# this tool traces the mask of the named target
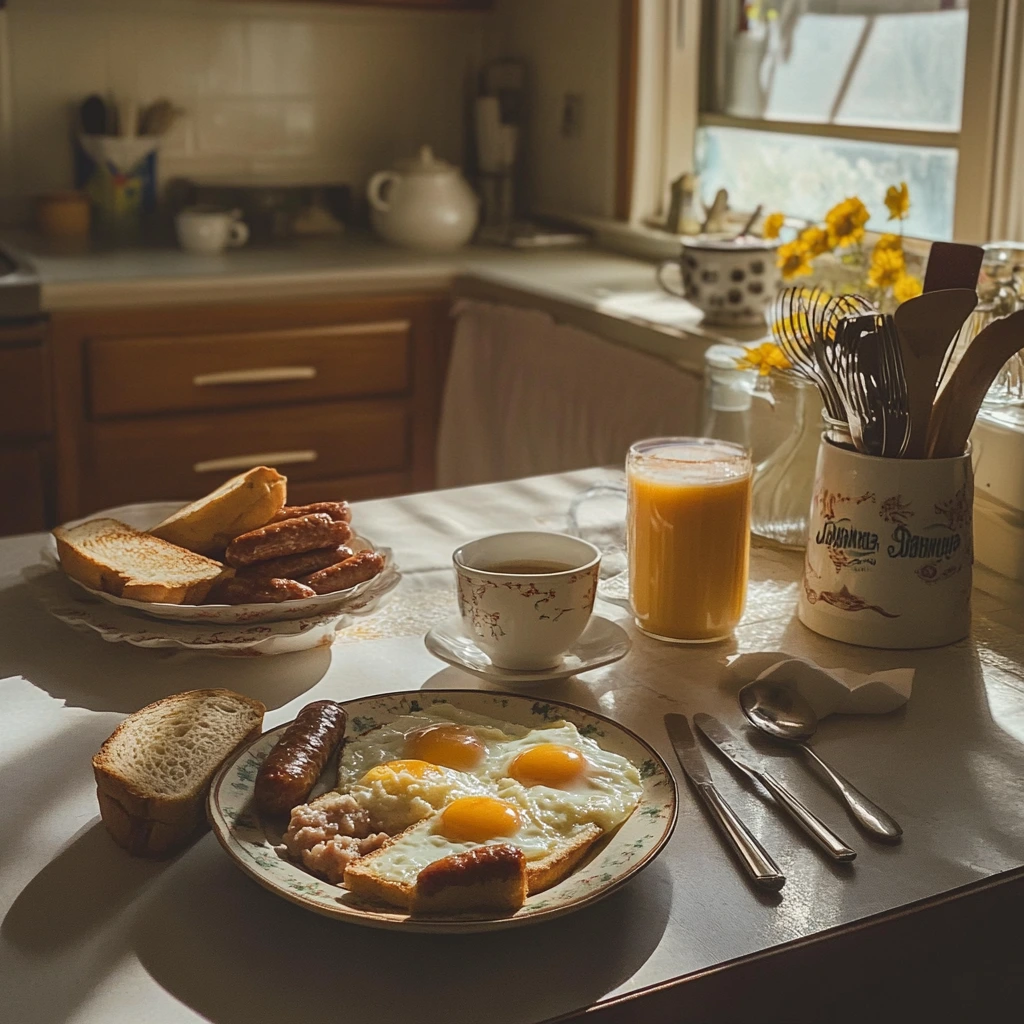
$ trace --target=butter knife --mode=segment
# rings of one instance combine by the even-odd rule
[[[853,860],[857,853],[852,849],[764,767],[760,757],[753,749],[741,743],[726,726],[710,715],[701,713],[694,716],[694,723],[728,760],[748,776],[761,784],[775,799],[779,806],[789,814],[811,838],[835,860],[845,862]]]
[[[681,714],[665,714],[666,729],[682,768],[707,806],[722,832],[730,843],[756,884],[777,891],[785,884],[785,877],[768,853],[715,788],[712,777],[686,717]]]

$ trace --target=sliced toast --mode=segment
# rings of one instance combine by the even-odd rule
[[[258,466],[227,481],[211,493],[181,508],[150,531],[153,535],[203,555],[219,556],[233,538],[265,525],[282,509],[287,499],[287,478],[270,467]]]
[[[185,844],[205,821],[204,806],[209,784],[222,762],[241,745],[261,735],[265,706],[260,702],[223,688],[190,691],[162,699],[125,718],[92,759],[102,820],[115,841],[133,855],[156,857],[167,855]]]
[[[60,562],[65,573],[92,589],[140,601],[179,604],[201,604],[217,579],[234,572],[218,562],[112,519],[100,518],[71,528],[59,527],[54,530]]]

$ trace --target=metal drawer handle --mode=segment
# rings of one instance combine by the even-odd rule
[[[317,368],[312,366],[284,366],[278,367],[257,368],[199,374],[193,377],[193,385],[198,387],[228,385],[273,383],[314,379],[317,375]]]
[[[409,331],[412,322],[408,320],[393,320],[391,321],[364,322],[340,325],[332,325],[328,332],[333,335],[350,335],[377,333],[392,333]]]
[[[195,473],[208,473],[229,470],[247,470],[259,465],[278,467],[285,465],[316,462],[319,454],[314,450],[295,450],[280,452],[267,452],[201,461],[194,464],[193,468]]]

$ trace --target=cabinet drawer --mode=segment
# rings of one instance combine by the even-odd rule
[[[0,476],[5,482],[4,502],[0,502],[0,535],[32,532],[45,529],[47,525],[47,462],[44,446],[36,445],[0,445]]]
[[[410,472],[391,472],[352,476],[327,480],[289,481],[288,500],[290,504],[302,505],[320,501],[360,501],[394,496],[408,493],[413,489],[412,478]],[[371,538],[377,539],[371,526],[358,522],[357,527],[365,527]]]
[[[0,404],[0,438],[25,438],[46,436],[51,430],[50,392],[46,351],[41,344],[15,347],[0,347],[0,379],[3,383],[4,400]]]
[[[400,318],[305,327],[202,334],[92,338],[87,343],[87,386],[91,413],[98,418],[166,412],[254,407],[342,398],[406,393],[410,384],[411,321]]]
[[[403,471],[408,469],[410,428],[406,406],[402,401],[365,401],[278,409],[270,413],[252,412],[154,418],[93,424],[80,469],[82,505],[89,511],[133,501],[195,498],[209,492],[226,479],[258,464],[272,465],[294,482]]]

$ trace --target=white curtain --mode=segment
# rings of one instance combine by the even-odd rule
[[[694,434],[699,427],[702,386],[700,379],[663,361],[555,321],[548,313],[463,299],[454,309],[457,321],[439,431],[437,479],[438,487],[454,487],[599,465],[623,464],[628,445],[641,437]]]

